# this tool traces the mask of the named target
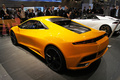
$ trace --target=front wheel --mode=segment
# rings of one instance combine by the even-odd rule
[[[12,43],[14,43],[12,44],[17,46],[18,44],[16,37],[13,31],[11,31],[11,35],[10,35]]]
[[[66,68],[65,64],[65,60],[63,55],[59,49],[53,46],[51,46],[47,47],[47,49],[45,51],[45,59],[47,63],[48,67],[57,72],[61,72]]]
[[[108,36],[111,36],[109,35],[113,32],[112,31],[110,27],[111,26],[105,25],[104,25],[100,27],[100,30],[105,31]]]

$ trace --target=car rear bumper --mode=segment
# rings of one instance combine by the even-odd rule
[[[102,57],[106,52],[108,49],[109,48],[105,48],[105,49],[100,55],[99,52],[97,53],[92,54],[94,55],[88,55],[84,56],[79,62],[76,66],[73,66],[67,68],[69,69],[75,70],[78,69],[83,69],[89,67],[90,65],[91,64]],[[83,61],[83,58],[84,60],[87,56],[88,58],[90,56],[95,58],[87,59],[89,60],[86,59],[86,61]],[[94,54],[97,54],[95,55]],[[98,54],[99,54],[99,55],[98,56]],[[80,57],[81,57],[81,56],[80,55]],[[94,57],[94,56],[95,56],[95,57]]]
[[[81,69],[86,68],[92,63],[100,58],[105,54],[108,49],[107,46],[109,42],[108,38],[106,35],[105,37],[98,41],[95,42],[97,43],[91,44],[92,43],[88,44],[84,44],[76,45],[72,48],[70,48],[72,49],[68,51],[65,53],[69,53],[69,55],[65,55],[66,65],[68,69]]]

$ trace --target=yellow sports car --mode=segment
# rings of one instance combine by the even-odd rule
[[[106,52],[108,50],[107,46],[109,42],[108,37],[107,37],[105,32],[96,30],[83,25],[84,24],[81,24],[66,18],[57,16],[45,16],[43,17],[38,17],[32,18],[24,22],[17,26],[12,27],[10,31],[11,40],[14,45],[21,44],[27,46],[27,47],[35,52],[46,60],[48,66],[53,70],[57,72],[64,70],[65,68],[70,69],[81,69],[86,68],[92,63],[103,56]]]

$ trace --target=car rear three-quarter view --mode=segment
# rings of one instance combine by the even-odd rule
[[[92,63],[102,57],[106,52],[108,48],[107,47],[107,46],[109,42],[105,32],[103,31],[99,31],[88,27],[74,21],[62,17],[56,16],[43,16],[45,17],[40,17],[32,18],[24,22],[18,26],[16,26],[12,27],[10,31],[12,43],[15,45],[20,44],[27,46],[27,47],[35,52],[46,60],[48,66],[53,70],[57,72],[64,70],[65,68],[70,69],[81,69],[86,68]]]

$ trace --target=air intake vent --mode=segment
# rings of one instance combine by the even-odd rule
[[[90,55],[83,58],[80,62],[88,61],[96,58],[97,53]]]

